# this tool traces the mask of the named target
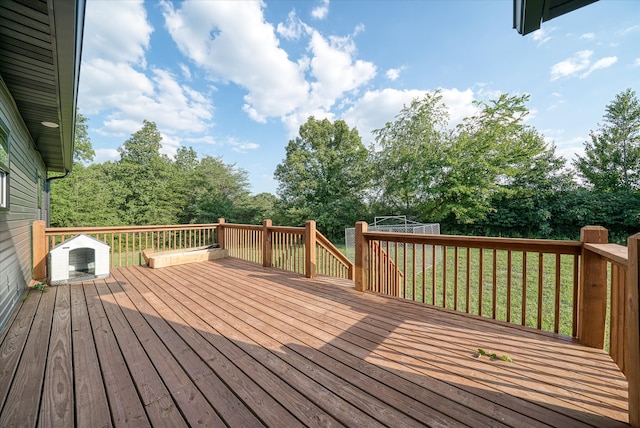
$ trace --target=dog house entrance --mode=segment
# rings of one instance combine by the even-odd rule
[[[72,282],[81,281],[85,279],[90,279],[95,277],[95,249],[91,248],[79,248],[69,251],[69,281]]]

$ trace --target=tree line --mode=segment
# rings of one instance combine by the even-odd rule
[[[503,95],[488,102],[476,101],[477,113],[453,128],[449,126],[447,108],[439,91],[407,104],[390,123],[374,131],[375,143],[366,148],[357,130],[340,121],[318,120],[311,116],[300,128],[298,136],[288,142],[285,157],[273,173],[278,183],[277,195],[266,193],[251,196],[246,171],[209,156],[199,157],[192,148],[180,148],[174,158],[160,154],[161,137],[154,123],[148,121],[119,148],[120,161],[86,165],[94,156],[88,136],[86,118],[78,116],[74,171],[68,179],[52,181],[51,226],[135,225],[214,222],[221,216],[231,222],[256,224],[269,217],[277,224],[301,225],[308,219],[316,220],[321,231],[333,239],[342,239],[345,229],[359,220],[372,220],[375,215],[405,215],[414,221],[440,223],[442,233],[541,238],[577,239],[581,226],[592,224],[609,228],[611,241],[621,241],[640,230],[640,103],[633,89],[618,93],[605,108],[603,123],[591,132],[583,153],[569,165],[534,127],[526,124],[528,96]]]

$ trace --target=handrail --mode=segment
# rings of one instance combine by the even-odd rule
[[[614,263],[622,267],[626,267],[628,263],[628,248],[624,246],[617,244],[600,244],[584,243],[584,248],[595,253],[600,255],[606,258],[609,262]]]
[[[500,250],[525,251],[535,251],[547,253],[570,254],[581,254],[582,243],[578,241],[565,241],[538,239],[508,238],[469,236],[416,234],[374,231],[376,232],[364,232],[363,235],[368,239],[415,244],[424,244],[456,247],[493,249]]]
[[[317,242],[324,248],[331,253],[331,255],[339,260],[345,267],[352,268],[353,264],[335,245],[324,236],[321,232],[317,231],[316,236]]]
[[[53,228],[51,227],[45,228],[45,233],[47,236],[56,235],[65,235],[85,233],[85,234],[108,233],[122,232],[143,231],[163,231],[174,230],[197,229],[207,229],[217,227],[220,223],[213,223],[209,224],[189,224],[167,225],[152,225],[130,226],[104,226],[82,227],[57,227]]]

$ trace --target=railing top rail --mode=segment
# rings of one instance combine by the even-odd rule
[[[287,233],[296,234],[303,234],[305,233],[305,229],[304,227],[300,227],[278,226],[269,226],[268,229],[269,230],[273,232]]]
[[[186,230],[203,229],[208,229],[217,227],[220,223],[213,223],[211,224],[191,224],[169,225],[154,225],[132,226],[106,226],[84,227],[68,227],[60,228],[56,227],[45,228],[45,234],[48,235],[74,234],[83,233],[108,233],[127,232],[150,231]]]
[[[305,227],[278,226],[268,226],[267,229],[273,232],[287,233],[296,234],[305,234]],[[263,230],[263,225],[236,224],[230,223],[224,223],[223,226],[228,229],[258,230]]]
[[[332,255],[342,263],[349,268],[352,268],[353,264],[342,252],[338,249],[321,233],[318,230],[316,233],[316,238],[318,243],[325,248],[330,251]]]
[[[585,243],[584,248],[595,253],[600,255],[607,259],[611,262],[620,266],[621,267],[626,268],[628,264],[628,248],[624,246],[616,244],[599,244]]]
[[[408,233],[380,232],[376,231],[363,233],[365,238],[385,241],[418,244],[453,246],[468,248],[484,248],[502,250],[531,251],[545,253],[552,253],[578,255],[581,251],[583,243],[576,241],[512,238],[483,237],[473,236],[443,235],[412,234]]]
[[[262,230],[264,226],[260,225],[240,224],[228,223],[224,223],[222,226],[227,229],[235,229],[256,230]]]

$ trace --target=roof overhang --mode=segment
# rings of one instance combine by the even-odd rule
[[[598,0],[514,0],[514,10],[513,23],[514,27],[520,34],[525,35],[536,30],[540,29],[542,23],[597,1]]]
[[[0,5],[0,76],[11,93],[17,108],[48,170],[62,172],[71,170],[73,161],[75,122],[85,5],[85,0],[1,0]],[[60,125],[56,128],[44,126],[43,122]]]

